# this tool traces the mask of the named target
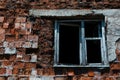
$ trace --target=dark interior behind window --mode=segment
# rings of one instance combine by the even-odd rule
[[[86,45],[87,43],[86,47],[87,45],[87,62],[90,63],[101,63],[101,47],[100,40],[86,40]]]
[[[60,25],[59,30],[59,63],[66,64],[79,64],[79,27],[75,27],[70,25]]]
[[[101,37],[101,27],[99,26],[100,24],[100,22],[94,21],[87,21],[89,22],[85,22],[85,37]]]

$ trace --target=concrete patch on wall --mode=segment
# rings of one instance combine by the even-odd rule
[[[74,16],[81,15],[94,14],[102,14],[109,17],[111,16],[115,17],[116,15],[117,17],[120,16],[120,9],[99,9],[95,10],[95,9],[92,10],[88,9],[90,10],[86,9],[85,10],[83,9],[84,10],[70,9],[62,9],[50,10],[36,9],[31,9],[30,11],[29,9],[29,14],[35,16]]]

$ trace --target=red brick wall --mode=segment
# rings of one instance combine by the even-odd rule
[[[36,69],[33,71],[37,71],[37,73],[35,74],[42,75],[53,75],[55,74],[53,66],[53,57],[54,53],[53,44],[53,32],[54,28],[53,25],[53,21],[50,19],[36,17],[29,15],[29,10],[32,9],[91,9],[118,8],[120,7],[119,0],[104,0],[99,1],[89,0],[82,0],[82,2],[79,2],[79,0],[16,0],[1,0],[0,3],[0,51],[0,77],[1,75],[0,80],[3,80],[11,78],[12,77],[5,77],[6,75],[9,76],[13,75],[16,76],[15,79],[18,80],[18,76],[21,75],[27,76],[31,75],[33,69]],[[93,77],[97,76],[98,79],[99,75],[98,74],[92,74],[93,73],[94,73],[94,71],[89,74],[89,69],[88,72],[78,75],[78,74],[73,77],[73,80],[91,80],[91,77],[93,78]],[[119,65],[111,65],[112,69],[112,70],[120,68],[119,67]],[[67,75],[67,71],[69,74],[69,69],[62,69],[63,71],[62,76],[65,72]],[[74,68],[72,71],[70,68],[70,73],[71,71],[73,75],[74,73]],[[119,75],[115,73],[115,74],[112,73],[112,75],[117,75]],[[105,77],[109,77],[105,74],[104,75]],[[58,74],[61,69],[59,70],[58,68]],[[113,80],[111,79],[104,79],[107,80]],[[59,80],[59,77],[55,79],[57,80],[58,79]],[[23,79],[26,80],[27,80],[27,78]],[[90,77],[91,74],[93,75],[91,76]],[[84,76],[88,75],[87,76],[87,77]],[[36,58],[37,56],[37,60]]]

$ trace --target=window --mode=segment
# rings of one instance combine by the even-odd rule
[[[57,20],[59,21],[55,21],[55,49],[54,62],[54,66],[57,67],[57,66],[60,67],[106,67],[108,66],[107,55],[106,56],[105,34],[104,20]]]

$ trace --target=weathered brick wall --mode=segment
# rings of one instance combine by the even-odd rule
[[[119,8],[120,4],[119,5],[120,0],[100,0],[102,1],[96,0],[97,1],[91,0],[82,0],[79,2],[80,0],[1,0],[0,3],[0,54],[0,80],[29,80],[29,77],[31,77],[30,80],[34,80],[35,79],[30,76],[33,75],[38,75],[41,77],[37,79],[40,80],[38,79],[46,80],[50,79],[52,80],[55,75],[54,69],[53,66],[53,59],[54,51],[53,47],[54,43],[53,44],[54,33],[53,35],[54,27],[53,22],[51,19],[38,17],[34,17],[34,15],[29,15],[29,10],[32,9],[50,9],[48,10],[55,9],[78,9],[76,10],[83,9],[92,9]],[[88,70],[82,73],[78,74],[79,73],[77,72],[82,72],[82,68],[81,70],[72,69],[68,69],[64,68],[65,69],[58,69],[56,70],[58,74],[65,75],[65,76],[60,77],[56,76],[55,80],[65,80],[71,78],[67,76],[66,76],[67,75],[73,75],[73,80],[91,80],[92,77],[95,80],[96,80],[96,78],[100,80],[109,80],[113,78],[116,78],[116,76],[119,76],[119,73],[109,73],[102,71],[105,73],[101,75],[99,72],[101,70]],[[113,55],[115,56],[113,53],[115,48],[114,43],[117,38],[119,38],[119,17],[116,17],[112,16],[108,18],[107,17],[108,23],[107,30],[108,30],[107,34],[108,42],[109,55]],[[115,35],[115,39],[111,39],[111,35],[113,37]],[[105,78],[109,76],[113,76],[109,78]],[[113,26],[117,26],[114,29]],[[77,74],[78,75],[75,75],[73,74]],[[64,71],[63,72],[63,73],[60,72]]]
[[[16,12],[20,12],[18,13],[23,14],[27,12],[29,10],[25,10],[29,8],[30,10],[30,8],[37,9],[66,9],[64,8],[69,9],[98,9],[111,8],[109,9],[114,8],[120,8],[120,0],[16,0],[18,1],[12,0],[1,0],[0,3],[0,8],[6,8],[11,9],[9,8],[15,9],[18,5],[22,7],[21,11],[20,9],[16,9]]]
[[[29,13],[30,8],[31,10],[31,6],[29,2],[30,1],[24,0],[4,0],[0,1],[0,35],[1,33],[0,40],[0,80],[28,80],[30,76],[31,75],[54,75],[53,64],[53,25],[52,21],[46,19],[42,19],[39,17],[30,16]],[[33,78],[31,78],[29,79],[33,80]]]
[[[119,8],[120,6],[118,3],[120,2],[119,0],[37,0],[33,2],[31,0],[30,5],[32,5],[32,8],[43,9],[66,9],[64,8],[69,9],[83,9],[81,8],[86,9],[96,9],[100,8],[98,9],[111,8]]]

